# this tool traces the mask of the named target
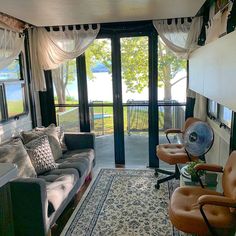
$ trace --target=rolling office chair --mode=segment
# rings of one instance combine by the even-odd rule
[[[180,134],[184,135],[184,134],[188,127],[194,123],[195,122],[200,121],[200,120],[196,118],[190,117],[185,122],[183,129],[179,129],[171,128],[173,129],[168,129],[165,131],[166,137],[169,142],[168,144],[161,144],[157,145],[156,150],[156,154],[159,159],[169,164],[170,165],[175,165],[175,172],[173,172],[166,170],[158,168],[155,169],[155,176],[158,176],[158,173],[162,173],[168,175],[168,176],[161,179],[158,179],[155,188],[158,189],[160,188],[160,184],[164,182],[174,178],[179,179],[180,174],[179,171],[177,164],[183,164],[187,162],[194,161],[198,159],[198,157],[190,156],[185,150],[185,148],[183,144],[172,144],[170,141],[169,134]]]
[[[224,169],[221,166],[208,164],[199,164],[195,166],[196,171],[203,170],[223,173],[222,182],[223,194],[212,190],[194,186],[182,187],[177,188],[172,195],[169,206],[169,217],[173,225],[178,229],[184,232],[194,234],[200,235],[227,236],[234,235],[236,227],[236,155],[236,151],[233,151],[228,159]]]

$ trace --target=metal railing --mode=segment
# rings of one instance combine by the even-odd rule
[[[148,132],[148,101],[132,101],[130,100],[123,104],[124,110],[124,126],[125,130],[129,135],[133,132]],[[113,104],[100,101],[94,101],[89,103],[89,110],[91,131],[92,131],[97,135],[104,135],[113,133]],[[175,127],[178,128],[182,128],[184,123],[185,113],[185,108],[186,104],[172,100],[170,101],[157,101],[157,107],[159,114],[159,130],[160,132],[167,128]],[[71,131],[75,129],[78,130],[79,118],[79,109],[78,105],[72,104],[74,105],[64,106],[71,109],[63,112],[57,112],[57,123],[63,126],[65,130]]]

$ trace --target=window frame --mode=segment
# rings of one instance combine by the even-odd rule
[[[231,128],[231,124],[233,117],[233,111],[227,107],[220,104],[216,102],[216,106],[217,104],[216,113],[210,111],[210,105],[209,107],[210,101],[211,101],[215,102],[214,100],[208,99],[207,100],[207,115],[210,119],[215,121],[215,122],[219,123],[220,128],[223,127],[226,129],[230,130]],[[222,118],[220,114],[220,110],[226,108],[230,110],[231,112],[231,117],[230,126],[227,125],[227,121],[223,119]]]
[[[0,80],[0,97],[2,102],[0,104],[0,109],[1,115],[0,124],[3,123],[13,120],[18,120],[20,116],[21,117],[27,115],[28,115],[29,111],[27,96],[27,86],[25,78],[24,69],[23,53],[20,53],[18,59],[19,57],[19,68],[20,76],[18,79],[4,80]],[[8,110],[7,100],[6,93],[6,86],[10,84],[17,84],[21,85],[22,93],[23,108],[23,112],[12,116],[9,115]]]

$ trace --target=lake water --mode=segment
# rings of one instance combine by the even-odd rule
[[[94,73],[94,77],[96,77],[92,80],[88,80],[88,95],[89,101],[111,101],[113,100],[112,89],[112,83],[111,74],[110,74],[106,72],[102,72],[100,73]],[[172,86],[172,100],[175,100],[181,102],[185,102],[186,98],[186,79],[184,79]],[[129,99],[140,101],[148,100],[148,88],[146,88],[141,92],[143,93],[135,93],[127,92],[127,87],[124,82],[122,85],[123,95],[123,102],[127,102],[127,100],[131,100]],[[77,98],[77,83],[75,80],[74,82],[68,85],[67,88],[69,95],[75,98]],[[163,100],[164,96],[164,89],[162,88],[158,88],[158,100]],[[173,80],[173,82],[177,81],[178,79],[184,75],[183,71],[177,75]]]

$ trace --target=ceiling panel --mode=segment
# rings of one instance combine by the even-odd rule
[[[38,26],[70,25],[73,24],[100,23],[115,22],[134,21],[143,20],[162,19],[194,16],[198,11],[205,1],[206,0],[29,0],[0,0],[1,12],[2,12],[15,17],[33,25]]]

